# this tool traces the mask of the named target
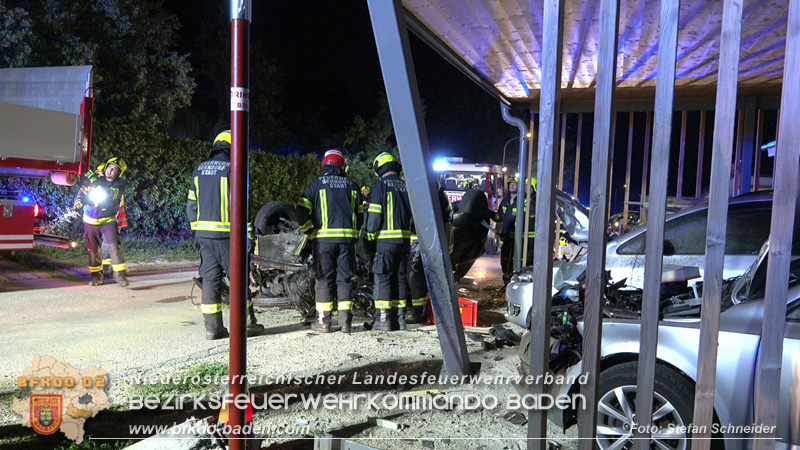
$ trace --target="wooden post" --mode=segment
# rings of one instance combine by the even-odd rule
[[[594,115],[590,204],[589,245],[586,278],[587,283],[584,318],[582,368],[587,377],[587,382],[580,389],[586,400],[585,408],[578,409],[579,422],[586,425],[579,427],[579,450],[593,450],[596,436],[596,418],[598,399],[597,395],[600,364],[600,345],[602,337],[602,323],[603,295],[605,287],[605,254],[607,235],[606,231],[608,219],[606,203],[609,192],[610,168],[610,157],[612,142],[612,116],[616,78],[616,68],[619,14],[619,0],[600,0],[600,37],[597,66],[597,84]]]
[[[708,450],[710,446],[716,376],[717,352],[724,257],[727,223],[728,202],[734,125],[736,110],[736,99],[743,0],[723,0],[722,39],[719,66],[720,74],[715,109],[714,136],[712,151],[712,160],[706,246],[700,338],[698,358],[698,380],[695,393],[694,420],[701,432],[704,426],[705,432],[695,433],[692,446],[704,450]]]
[[[579,192],[579,180],[581,148],[582,134],[583,113],[581,112],[578,116],[577,138],[576,145],[575,163],[574,174],[574,193],[573,197],[578,200]]]
[[[535,123],[539,115],[535,113],[531,115],[530,127],[532,138],[532,142],[529,148],[525,173],[520,175],[521,184],[518,192],[524,192],[524,207],[525,213],[521,214],[523,218],[523,236],[522,234],[523,245],[521,263],[521,267],[525,267],[527,263],[527,259],[529,243],[530,221],[528,211],[531,211],[531,196],[533,191],[530,180],[532,176],[532,163],[534,155],[538,155],[538,136],[535,127]]]
[[[560,150],[559,173],[558,184],[557,186],[558,190],[563,190],[564,174],[565,145],[566,141],[567,114],[563,112],[562,117],[561,133]]]
[[[653,113],[648,110],[646,120],[644,156],[643,163],[642,181],[640,202],[643,204],[640,207],[640,225],[644,225],[646,222],[648,208],[644,206],[648,203],[647,191],[648,179],[649,159],[651,151],[651,137],[653,121]]]
[[[754,191],[760,191],[760,186],[761,157],[762,155],[761,147],[763,139],[764,114],[764,110],[759,109],[758,111],[757,126],[755,144],[755,161],[754,165],[753,188]]]
[[[683,186],[684,172],[685,156],[686,136],[688,116],[688,111],[684,110],[682,114],[679,159],[678,165],[677,186],[677,191],[676,195],[679,199],[683,197]]]
[[[555,217],[555,184],[554,169],[556,153],[554,149],[559,130],[560,98],[561,89],[563,26],[565,0],[544,0],[544,13],[542,57],[539,141],[537,156],[538,189],[536,199],[536,218],[533,281],[533,300],[531,330],[530,374],[546,374],[549,369],[550,345],[550,324],[553,253],[552,239],[554,235]],[[547,449],[547,410],[537,408],[529,410],[528,435],[528,448],[542,450]],[[550,385],[540,381],[531,385],[530,393],[535,397],[549,392]]]
[[[613,169],[614,157],[615,137],[616,133],[617,117],[618,113],[614,111],[613,116],[611,132],[610,162],[610,169],[608,179],[608,190],[611,191],[613,186]],[[607,215],[611,217],[611,204],[612,200],[613,192],[611,192],[612,195],[608,196],[608,211]]]
[[[632,110],[630,113],[627,154],[626,175],[624,189],[623,220],[624,227],[628,225],[628,217],[629,209],[628,205],[630,193],[631,180],[632,151],[633,153],[633,137],[635,113]]]
[[[695,193],[695,198],[698,199],[702,197],[703,166],[704,155],[705,135],[707,115],[707,111],[702,109],[700,119],[700,125],[698,149],[698,154],[696,178]]]
[[[756,126],[757,104],[757,98],[754,96],[748,96],[745,101],[744,117],[742,121],[743,126],[742,135],[741,166],[740,189],[740,194],[751,192],[752,188],[751,182],[752,178],[754,153],[756,153],[756,139],[754,135]]]
[[[741,162],[742,154],[742,147],[744,123],[744,111],[739,109],[738,113],[736,129],[736,138],[735,147],[736,153],[733,161],[734,181],[731,196],[737,196],[741,194],[742,160]]]
[[[766,450],[775,448],[776,427],[769,428],[777,424],[785,319],[794,222],[797,211],[798,163],[798,150],[800,146],[800,131],[795,123],[800,114],[800,104],[796,96],[800,89],[800,6],[800,0],[790,0],[784,68],[779,133],[777,144],[773,179],[774,191],[767,280],[759,364],[757,376],[755,411],[755,423],[764,425],[772,432],[755,435],[754,450]],[[787,213],[795,210],[795,214]]]
[[[660,298],[664,229],[666,210],[666,192],[669,169],[670,140],[672,123],[678,27],[680,4],[680,0],[661,0],[661,21],[658,53],[654,136],[650,186],[648,228],[646,235],[644,289],[642,301],[640,349],[638,364],[638,379],[635,412],[645,412],[636,415],[637,426],[634,435],[634,450],[649,450],[651,434],[649,430],[652,423],[653,391],[654,384]]]

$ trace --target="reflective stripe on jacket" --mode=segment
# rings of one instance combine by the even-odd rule
[[[392,244],[408,244],[411,236],[411,230],[412,214],[405,182],[396,175],[385,175],[373,186],[367,217],[367,239]]]
[[[312,239],[323,239],[327,242],[334,243],[353,243],[357,241],[363,213],[363,198],[356,183],[346,178],[338,165],[326,165],[323,169],[323,175],[313,180],[303,193],[297,208],[302,231],[310,235]]]
[[[191,228],[198,237],[213,238],[230,238],[230,156],[224,152],[219,152],[210,159],[203,162],[194,170],[187,200],[186,209]]]

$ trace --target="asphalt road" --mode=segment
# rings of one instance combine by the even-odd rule
[[[0,263],[0,304],[4,308],[0,318],[0,342],[6,344],[0,355],[0,393],[14,389],[16,379],[32,362],[33,354],[47,355],[77,367],[95,366],[119,376],[171,366],[227,351],[228,340],[208,341],[204,340],[204,327],[199,307],[201,291],[193,286],[192,277],[196,275],[196,269],[180,271],[131,275],[129,288],[121,288],[112,281],[98,287],[87,287],[88,274],[81,270],[54,272],[50,270],[23,270],[3,259]],[[502,284],[498,256],[487,256],[478,260],[468,276],[475,278],[475,287]],[[269,325],[278,312],[274,309],[262,309],[258,314],[260,322]],[[270,332],[282,333],[293,327],[284,321]],[[289,312],[285,311],[280,314],[285,317]]]

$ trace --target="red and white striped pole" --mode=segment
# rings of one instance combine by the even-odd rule
[[[249,145],[249,30],[252,14],[250,0],[231,0],[231,126],[232,138],[231,167],[231,231],[230,235],[231,255],[230,289],[231,293],[230,334],[229,392],[234,400],[247,392],[244,376],[246,372],[246,328],[248,293],[247,235],[249,171],[248,161]],[[241,430],[246,423],[246,410],[237,408],[238,402],[234,401],[230,409],[230,423],[232,430]],[[245,436],[240,433],[232,433],[229,437],[229,449],[234,450],[241,450],[245,448]]]

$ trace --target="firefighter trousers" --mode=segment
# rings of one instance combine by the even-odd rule
[[[424,267],[418,241],[412,241],[411,246],[408,270],[408,284],[410,293],[411,307],[424,307],[429,299],[427,283],[425,276]]]
[[[352,280],[354,276],[355,264],[355,243],[329,243],[316,238],[313,242],[313,262],[315,275],[316,311],[324,313],[332,311],[333,305],[334,289],[338,298],[338,311],[352,311]]]
[[[102,243],[104,239],[107,242],[112,266],[114,272],[119,272],[127,270],[127,266],[124,259],[124,255],[121,246],[121,242],[117,221],[98,225],[84,223],[84,236],[89,259],[89,270],[93,274],[103,271]]]
[[[373,261],[373,270],[376,282],[375,309],[404,308],[408,290],[407,271],[409,255],[409,244],[385,244],[378,242],[377,251]]]

